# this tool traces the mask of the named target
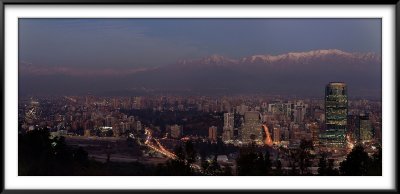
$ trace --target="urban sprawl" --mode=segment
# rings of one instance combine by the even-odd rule
[[[190,166],[200,174],[207,173],[205,168],[215,162],[219,168],[230,168],[232,175],[238,175],[238,158],[243,150],[248,147],[268,149],[268,157],[274,164],[278,160],[284,174],[288,174],[293,167],[293,162],[290,151],[298,149],[304,141],[311,142],[313,149],[308,151],[312,156],[306,170],[311,174],[318,174],[320,156],[323,152],[336,170],[340,164],[356,145],[362,145],[369,156],[375,154],[381,145],[382,137],[382,118],[381,101],[362,99],[353,99],[348,94],[347,84],[339,82],[331,82],[326,85],[324,98],[296,98],[281,96],[202,96],[176,96],[172,95],[117,97],[103,97],[94,95],[46,97],[29,96],[19,98],[19,133],[24,134],[40,129],[48,129],[51,138],[64,137],[67,145],[81,147],[88,152],[89,158],[103,163],[110,162],[138,162],[151,165],[163,164],[170,160],[177,160],[180,156],[176,148],[191,141],[197,151]],[[275,164],[272,168],[277,168]]]

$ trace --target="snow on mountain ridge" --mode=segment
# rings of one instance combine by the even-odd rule
[[[304,52],[291,52],[283,54],[277,55],[272,55],[268,54],[264,55],[254,55],[242,58],[237,60],[228,58],[220,55],[213,55],[201,59],[193,60],[180,60],[179,64],[209,64],[219,65],[230,64],[253,63],[265,63],[269,64],[281,61],[293,62],[294,63],[299,62],[303,62],[308,61],[314,59],[322,59],[329,56],[337,56],[348,59],[353,60],[357,60],[366,61],[370,60],[381,61],[380,56],[375,53],[370,52],[366,53],[353,53],[347,52],[337,49],[328,49],[324,50],[315,50]]]
[[[237,64],[238,62],[238,60],[228,58],[224,56],[215,54],[208,57],[203,58],[199,59],[190,60],[184,60],[178,61],[178,64],[184,64],[182,65],[191,64],[195,64],[193,63],[200,64],[208,64],[206,65],[212,64],[216,65],[229,64]]]

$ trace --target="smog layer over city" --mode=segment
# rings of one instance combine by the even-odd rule
[[[148,176],[258,176],[382,176],[382,86],[381,19],[211,19],[19,19],[18,134],[18,175],[23,176],[35,175]]]

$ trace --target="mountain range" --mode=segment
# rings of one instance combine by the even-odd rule
[[[62,67],[49,67],[26,63],[19,63],[19,88],[20,94],[52,94],[57,93],[68,94],[93,93],[115,95],[134,95],[146,93],[182,93],[202,95],[251,94],[257,93],[308,96],[324,96],[324,86],[329,82],[340,81],[348,84],[349,95],[371,97],[380,97],[382,73],[381,67],[381,55],[374,53],[352,53],[334,49],[316,50],[305,52],[293,52],[277,55],[263,54],[244,57],[236,59],[218,55],[213,55],[199,59],[187,59],[156,67],[146,68],[119,68],[97,69]]]

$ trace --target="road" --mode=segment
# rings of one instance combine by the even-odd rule
[[[174,160],[178,159],[178,158],[175,153],[172,152],[168,150],[161,144],[157,138],[152,137],[152,133],[151,129],[147,128],[145,130],[145,135],[147,135],[145,143],[146,147],[147,146],[153,150],[169,158]],[[201,168],[199,165],[195,164],[191,164],[190,167],[198,171],[202,172]],[[187,163],[187,161],[184,162]]]

